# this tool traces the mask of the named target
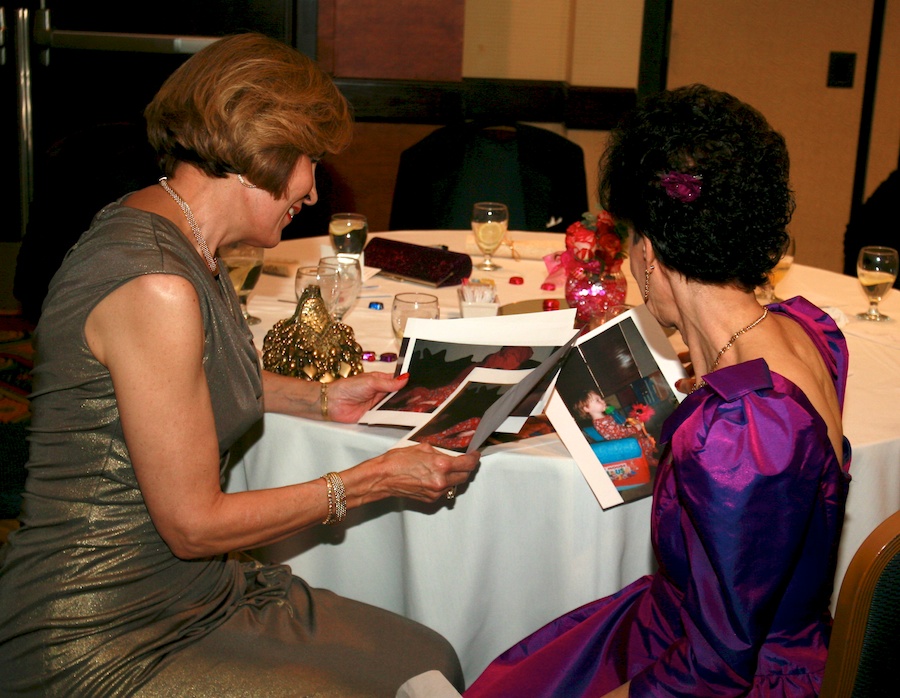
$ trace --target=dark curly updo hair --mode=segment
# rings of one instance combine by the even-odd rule
[[[748,291],[765,282],[765,277],[784,253],[789,240],[786,230],[795,206],[789,183],[789,158],[783,137],[772,129],[760,113],[731,95],[699,84],[650,95],[613,132],[601,163],[599,194],[601,203],[615,218],[631,225],[637,235],[650,239],[661,262],[689,279],[710,283],[732,283]]]

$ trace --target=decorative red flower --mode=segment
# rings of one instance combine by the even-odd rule
[[[638,420],[643,423],[648,422],[653,416],[655,412],[652,408],[641,403],[634,403],[631,407],[629,414],[629,418]]]
[[[575,258],[581,261],[589,261],[593,259],[596,240],[596,232],[579,221],[569,226],[566,232],[566,249],[572,251]]]
[[[584,214],[582,220],[571,224],[566,230],[566,251],[560,255],[560,261],[570,275],[576,273],[599,275],[605,272],[614,273],[619,271],[626,256],[623,248],[627,231],[623,225],[617,224],[608,211],[602,210],[595,214],[589,212]]]
[[[608,264],[612,263],[618,256],[622,249],[622,241],[615,233],[607,230],[603,232],[598,232],[597,239],[596,250],[599,256]]]

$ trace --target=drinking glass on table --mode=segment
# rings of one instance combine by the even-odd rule
[[[366,216],[358,213],[336,213],[331,216],[329,227],[329,235],[335,254],[351,254],[358,257],[363,251],[367,239],[368,227]]]
[[[857,275],[863,290],[867,297],[870,305],[867,312],[858,314],[856,318],[872,321],[883,321],[891,319],[878,311],[878,305],[884,296],[892,286],[898,274],[898,250],[889,247],[877,246],[862,247],[857,262]]]
[[[484,271],[500,270],[500,266],[493,262],[491,256],[506,236],[509,216],[507,205],[496,202],[479,202],[474,204],[471,223],[476,243],[484,256],[484,261],[476,267]]]
[[[774,301],[779,302],[783,300],[775,295],[775,287],[782,280],[789,270],[792,265],[794,259],[796,246],[795,239],[790,237],[787,249],[776,265],[767,275],[767,280],[765,284],[756,288],[756,298],[762,303],[766,304]]]
[[[334,318],[340,321],[349,311],[355,302],[360,292],[362,284],[362,271],[358,257],[352,255],[342,254],[341,255],[322,257],[319,261],[318,270],[329,268],[336,270],[338,274],[338,295],[333,312]]]
[[[440,314],[438,298],[432,294],[408,292],[395,295],[393,301],[391,311],[391,322],[396,339],[402,340],[408,319],[413,317],[429,319],[439,319]]]
[[[333,315],[338,296],[338,273],[336,269],[327,267],[321,269],[317,266],[300,266],[297,271],[295,279],[295,293],[299,301],[305,289],[309,286],[314,285],[319,287],[320,295],[329,313]]]
[[[769,282],[773,289],[773,291],[785,276],[791,267],[795,257],[796,243],[794,238],[790,236],[788,246],[786,251],[773,269],[769,274]],[[773,297],[773,300],[778,301],[783,300],[777,297]]]
[[[219,247],[216,254],[226,268],[230,280],[237,294],[243,317],[249,325],[260,323],[260,318],[250,315],[247,308],[248,298],[258,281],[262,270],[264,252],[262,248],[242,243],[236,243]]]

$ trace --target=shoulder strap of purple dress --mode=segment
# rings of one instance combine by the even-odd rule
[[[830,373],[835,386],[840,406],[843,408],[848,373],[849,355],[845,338],[833,319],[824,311],[801,296],[786,301],[769,305],[770,312],[775,312],[789,317],[798,323],[806,332],[817,348]]]

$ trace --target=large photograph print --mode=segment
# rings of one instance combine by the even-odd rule
[[[520,376],[537,367],[573,335],[574,312],[569,310],[518,316],[437,320],[409,319],[402,345],[398,373],[409,373],[409,379],[406,387],[389,395],[360,419],[362,423],[418,427],[428,420],[469,377],[476,369],[515,372]],[[500,429],[504,432],[518,432],[530,415],[542,411],[543,405],[526,398],[509,416]]]
[[[663,332],[641,305],[589,333],[578,341],[562,365],[548,409],[548,415],[603,506],[610,506],[650,495],[661,451],[659,440],[663,422],[677,407],[680,398],[672,386],[683,375],[683,369]]]
[[[404,442],[428,443],[437,448],[457,453],[466,453],[483,417],[498,400],[518,385],[527,371],[494,370],[483,368],[475,368],[457,387],[438,409],[425,423],[410,432],[405,438]]]

